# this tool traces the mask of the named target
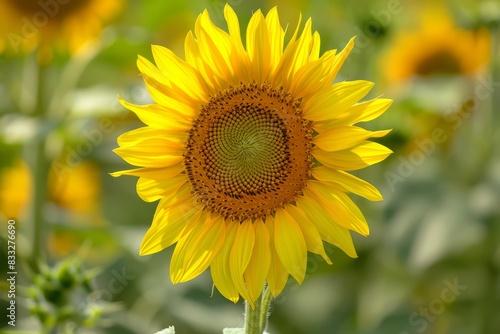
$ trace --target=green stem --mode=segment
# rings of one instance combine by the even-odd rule
[[[494,286],[495,282],[499,282],[500,274],[498,268],[498,262],[496,265],[493,254],[498,250],[498,237],[500,234],[500,228],[496,221],[497,217],[493,216],[490,222],[490,227],[487,241],[488,247],[487,251],[490,256],[487,267],[489,275],[490,286]],[[486,320],[485,333],[493,333],[500,323],[494,311],[498,306],[498,299],[495,299],[494,294],[488,292],[489,289],[485,289],[487,297],[487,306],[486,311],[487,315]],[[500,45],[500,23],[496,23],[498,24],[492,31],[493,40],[492,45],[493,50],[492,55],[492,66],[491,70],[493,83],[498,84],[500,81],[500,62],[497,55]],[[498,109],[500,106],[500,88],[496,85],[492,97],[492,109],[493,119],[492,121],[493,129],[492,133],[494,141],[498,140],[500,129],[500,117],[498,114]]]
[[[500,46],[500,25],[491,30],[492,42],[491,67],[492,83],[498,84],[500,77],[500,62],[498,59],[497,53]],[[499,89],[496,85],[492,93],[492,100],[491,111],[493,118],[491,123],[494,127],[498,126],[499,117],[497,109],[500,104],[500,94]],[[493,129],[494,132],[499,129]]]
[[[86,52],[77,55],[70,58],[63,70],[54,91],[51,99],[48,105],[46,114],[62,123],[68,115],[68,97],[70,92],[75,89],[88,64],[101,52],[101,43],[95,43],[87,48]]]
[[[270,289],[266,286],[264,289],[263,293],[261,309],[260,320],[260,325],[262,329],[262,331],[266,330],[269,313],[270,304],[272,300],[272,295]]]
[[[38,262],[44,258],[43,246],[45,239],[43,224],[43,207],[47,198],[47,177],[50,166],[50,162],[45,155],[46,137],[53,129],[61,124],[68,115],[67,97],[69,92],[74,89],[78,82],[86,67],[95,57],[101,51],[100,44],[96,43],[93,47],[89,47],[88,52],[75,56],[71,58],[58,81],[59,83],[55,90],[47,94],[46,83],[46,75],[47,65],[41,64],[38,60],[38,68],[36,86],[36,90],[37,96],[33,114],[38,120],[40,125],[33,142],[33,151],[31,152],[31,168],[35,181],[31,215],[32,219],[32,239],[33,251],[29,262],[34,271],[38,273]],[[47,98],[51,96],[50,100]]]
[[[253,309],[246,300],[245,302],[245,334],[262,334],[266,330],[270,303],[272,299],[272,296],[267,286],[265,286],[262,295],[256,301]]]
[[[485,287],[494,286],[499,280],[500,274],[498,270],[498,266],[495,262],[494,255],[498,249],[498,237],[500,234],[500,227],[496,220],[499,217],[494,214],[490,217],[485,219],[488,229],[487,239],[485,240],[486,250],[485,254],[489,254],[486,258],[486,270],[487,274]],[[495,311],[498,307],[498,300],[489,288],[484,288],[484,309],[482,313],[483,316],[482,333],[490,333],[495,332],[495,328],[498,328],[500,322]],[[500,105],[500,89],[496,85],[492,93],[491,106],[489,111],[491,116],[488,125],[491,131],[493,149],[497,148],[496,142],[500,128],[500,116],[498,112]],[[500,24],[490,29],[492,39],[491,72],[491,82],[497,85],[500,81],[500,62],[497,55],[498,50],[500,46]],[[493,158],[493,153],[490,157]]]
[[[261,302],[259,298],[255,303],[255,307],[253,309],[247,301],[245,301],[245,334],[262,334],[262,330],[260,328],[260,322]]]
[[[33,151],[31,162],[31,167],[34,177],[35,184],[34,185],[32,210],[31,214],[32,220],[32,245],[33,247],[30,262],[32,269],[38,272],[38,267],[39,261],[43,259],[43,207],[46,200],[47,180],[47,176],[49,165],[45,155],[45,138],[46,136],[40,128],[34,139],[33,147]],[[45,82],[45,73],[46,69],[44,65],[39,64],[38,68],[37,89],[37,97],[34,115],[39,118],[39,123],[43,126],[45,111],[45,92],[44,88]]]
[[[45,140],[42,138],[37,138],[35,145],[35,154],[33,158],[35,163],[33,166],[34,178],[35,182],[34,187],[32,214],[33,220],[32,234],[33,240],[32,244],[33,246],[31,263],[37,267],[37,263],[39,260],[43,260],[44,253],[43,248],[44,241],[43,228],[44,221],[43,214],[43,208],[46,201],[47,192],[47,176],[49,168],[49,165],[45,157]]]

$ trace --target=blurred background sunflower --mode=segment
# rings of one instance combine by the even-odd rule
[[[423,77],[445,75],[470,76],[484,74],[488,67],[491,54],[490,44],[491,37],[487,28],[468,29],[461,27],[455,22],[449,9],[435,3],[431,5],[428,4],[416,12],[416,26],[403,29],[397,32],[384,58],[383,69],[384,67],[388,81],[399,81],[408,80],[415,76]]]
[[[308,254],[306,279],[300,288],[290,279],[271,310],[269,333],[412,334],[416,333],[491,334],[500,332],[500,243],[500,4],[493,0],[405,1],[373,1],[275,0],[229,1],[242,23],[260,8],[264,13],[278,5],[282,26],[295,27],[300,13],[313,19],[313,27],[321,36],[321,52],[331,49],[341,50],[353,35],[357,36],[356,44],[335,82],[363,79],[376,83],[366,99],[382,96],[395,101],[387,113],[361,126],[370,130],[392,128],[391,134],[376,140],[396,152],[380,164],[353,174],[377,186],[385,200],[377,203],[353,198],[370,223],[370,238],[353,236],[359,258],[353,260],[336,248],[325,243],[325,253],[333,260],[330,266],[313,254]],[[108,173],[129,168],[112,152],[119,134],[141,126],[141,122],[117,102],[117,95],[139,106],[153,102],[136,71],[136,54],[152,59],[150,44],[160,44],[182,56],[185,34],[205,7],[216,25],[226,29],[223,13],[225,2],[208,0],[200,2],[60,0],[22,1],[0,0],[0,219],[16,219],[18,308],[16,330],[35,334],[54,327],[60,332],[125,333],[153,333],[174,324],[178,333],[220,334],[223,327],[239,327],[243,321],[241,305],[234,305],[215,292],[212,297],[210,273],[204,273],[197,279],[174,287],[167,276],[172,249],[150,257],[138,257],[141,241],[154,215],[155,206],[145,203],[136,195],[134,178],[113,179]],[[6,273],[0,273],[0,309],[8,306]],[[7,263],[6,223],[1,222],[0,262]],[[104,312],[90,306],[120,303]],[[1,320],[0,332],[14,329]],[[50,16],[52,5],[59,4],[58,15]],[[288,29],[284,41],[289,39],[294,29]],[[13,35],[25,38],[19,45]],[[31,25],[38,29],[36,34],[30,34]]]
[[[72,53],[75,53],[86,44],[96,40],[106,24],[113,19],[122,8],[124,4],[124,0],[108,0],[104,1],[90,0],[1,0],[0,5],[0,13],[2,13],[2,19],[0,23],[0,51],[28,53],[37,47],[42,62],[49,62],[52,53],[51,49],[54,48]]]

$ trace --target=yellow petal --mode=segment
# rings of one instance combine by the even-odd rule
[[[348,81],[337,83],[319,91],[303,101],[303,113],[304,117],[315,122],[322,121],[335,118],[339,115],[344,113],[347,109],[351,107],[367,94],[373,86],[372,82],[361,80],[355,81]]]
[[[389,99],[378,98],[372,100],[363,102],[355,105],[348,109],[344,114],[340,116],[338,120],[334,120],[333,122],[350,125],[360,122],[365,122],[370,121],[378,117],[386,111],[392,103],[394,101]]]
[[[188,133],[186,132],[168,132],[163,129],[159,129],[146,126],[129,131],[119,136],[117,139],[118,144],[123,147],[142,145],[140,143],[146,142],[154,148],[154,146],[166,147],[180,153],[183,153],[184,142],[186,141]]]
[[[154,101],[160,105],[175,108],[175,104],[186,104],[195,109],[201,104],[184,91],[180,89],[165,78],[163,74],[142,72],[142,77],[145,83],[149,93]]]
[[[345,150],[333,152],[326,152],[317,147],[313,147],[312,154],[321,164],[334,169],[338,169],[346,171],[360,169],[377,163],[383,160],[393,152],[391,150],[380,144],[367,141],[355,147]]]
[[[290,274],[293,276],[300,285],[303,281],[307,265],[307,249],[303,234],[300,228],[294,219],[283,209],[278,209],[275,215],[274,224],[274,239],[276,251],[281,261]]]
[[[238,229],[229,258],[231,277],[241,296],[248,301],[252,308],[254,307],[253,302],[250,296],[247,288],[245,284],[243,275],[251,259],[255,240],[255,230],[250,219],[248,219],[238,226]]]
[[[320,36],[318,32],[316,31],[312,34],[311,49],[310,55],[308,60],[311,62],[316,60],[319,58],[320,48]]]
[[[273,7],[266,16],[265,21],[267,26],[269,39],[270,55],[270,68],[273,73],[279,63],[283,53],[284,39],[284,31],[280,23],[278,14],[277,7]]]
[[[296,48],[296,40],[299,30],[302,19],[302,15],[300,12],[299,15],[298,22],[294,33],[287,44],[285,49],[282,53],[280,60],[274,72],[274,80],[277,86],[285,86],[284,84],[288,82],[288,80],[291,76],[291,69],[286,66],[291,58],[292,58],[295,52]]]
[[[235,78],[240,78],[241,82],[250,82],[254,79],[252,66],[248,55],[243,46],[238,18],[229,4],[226,4],[224,8],[224,16],[226,20],[228,28],[230,41],[231,41],[231,49],[230,60],[234,73]]]
[[[354,258],[357,257],[350,233],[348,229],[337,224],[327,212],[323,206],[315,200],[307,196],[301,196],[296,201],[297,207],[303,211],[309,219],[309,221],[315,225],[323,240],[324,240],[338,247],[342,250],[349,256]]]
[[[221,216],[213,217],[209,214],[203,216],[199,224],[179,240],[174,250],[171,261],[171,279],[174,284],[190,280],[198,276],[210,266],[214,259],[219,253],[224,243],[226,231],[226,226]]]
[[[156,229],[150,228],[145,235],[140,248],[140,256],[150,255],[161,251],[177,242],[186,231],[191,219],[197,219],[200,215],[202,211],[202,206],[197,207],[193,206],[190,211],[182,211],[177,208],[172,208],[168,214],[161,215],[160,218],[163,224]]]
[[[270,257],[270,250],[269,246],[270,238],[269,232],[263,221],[259,218],[253,223],[255,231],[255,242],[252,253],[252,256],[244,273],[245,282],[246,282],[250,297],[253,303],[255,302],[262,292],[267,275],[268,275],[271,258]]]
[[[226,236],[223,247],[213,262],[210,268],[213,281],[220,293],[226,298],[235,303],[239,300],[239,295],[238,290],[234,284],[231,275],[229,261],[231,251],[235,239],[239,224],[235,221],[226,222]]]
[[[317,229],[314,224],[310,222],[305,214],[299,209],[295,206],[290,204],[285,208],[295,220],[299,226],[306,242],[307,250],[313,253],[321,255],[325,260],[328,264],[332,264],[331,260],[330,260],[325,251],[321,237]]]
[[[315,93],[321,89],[331,85],[331,81],[324,80],[329,77],[328,75],[331,69],[329,65],[335,57],[336,50],[332,50],[326,52],[321,58],[310,62],[301,67],[293,77],[290,89],[292,96],[296,99]]]
[[[347,195],[330,188],[318,181],[310,181],[307,188],[303,192],[313,197],[324,206],[325,210],[333,219],[336,223],[342,226],[361,234],[361,235],[365,236],[369,235],[369,228],[365,218],[359,209]]]
[[[138,68],[141,73],[143,79],[146,84],[148,91],[155,102],[165,105],[166,104],[162,103],[164,97],[176,98],[176,95],[172,93],[174,93],[174,87],[171,82],[155,65],[145,58],[141,56],[138,56],[137,65]],[[178,93],[177,97],[184,101],[189,100],[189,96],[184,92],[176,87],[175,88],[175,93]]]
[[[158,85],[164,86],[163,88],[171,89],[172,87],[171,81],[157,68],[154,64],[144,57],[139,55],[137,61],[137,66],[142,75],[152,78],[158,83]]]
[[[338,185],[343,189],[364,197],[372,201],[379,201],[383,199],[381,194],[374,186],[367,182],[355,176],[350,174],[343,171],[333,169],[323,166],[316,168],[312,169],[312,176],[318,180],[328,182],[332,182]]]
[[[130,164],[137,166],[140,166],[154,168],[159,168],[171,166],[179,163],[184,159],[179,153],[175,154],[168,154],[168,152],[164,152],[160,153],[152,149],[146,151],[144,148],[149,148],[148,142],[143,142],[143,145],[138,146],[126,147],[119,148],[112,150]],[[157,145],[154,149],[160,149]]]
[[[184,266],[186,269],[184,276],[181,278],[181,282],[189,280],[199,275],[208,268],[220,251],[224,244],[226,231],[226,226],[222,216],[212,216],[208,222],[208,218],[198,232],[187,243],[187,247],[184,260]]]
[[[270,256],[271,262],[267,278],[268,285],[270,290],[272,294],[275,298],[282,292],[287,282],[289,274],[288,272],[282,263],[276,251],[274,240],[274,224],[273,219],[267,219],[265,223],[267,227],[270,234]]]
[[[227,82],[232,82],[233,74],[234,73],[230,64],[229,57],[231,50],[231,46],[228,35],[214,25],[210,18],[207,9],[197,18],[195,25],[195,33],[199,46],[199,53],[204,63],[210,67],[212,71],[222,78]]]
[[[299,69],[307,63],[310,55],[312,39],[311,31],[312,23],[310,18],[306,23],[303,32],[297,41],[291,40],[284,52],[280,62],[275,73],[280,73],[280,77],[278,79],[278,83],[282,85],[287,90],[289,90],[292,82],[293,77]]]
[[[264,82],[268,80],[270,68],[270,60],[271,56],[270,49],[270,45],[268,29],[263,15],[261,11],[257,10],[250,19],[246,34],[246,48],[253,66],[255,79],[259,82]]]
[[[119,97],[120,103],[126,108],[134,112],[142,122],[150,126],[158,128],[167,129],[171,131],[188,131],[191,127],[190,119],[194,119],[196,113],[192,108],[185,104],[177,103],[177,110],[156,104],[144,105],[135,105],[128,102]]]
[[[213,42],[217,46],[217,50],[223,58],[218,60],[220,61],[223,60],[230,71],[229,61],[231,50],[231,40],[229,34],[225,31],[216,26],[212,21],[207,10],[204,10],[201,16],[200,21],[200,25],[197,27],[195,27],[195,31],[197,34],[197,29],[204,30],[207,34],[207,35]],[[218,54],[217,53],[213,55],[214,59]]]
[[[187,136],[187,133],[182,133],[174,132],[170,133],[157,129],[149,127],[143,127],[125,133],[118,137],[118,142],[121,147],[112,150],[127,162],[133,165],[144,167],[159,168],[171,166],[177,164],[183,160],[184,145],[183,142]]]
[[[181,164],[177,164],[172,166],[163,168],[140,168],[128,170],[119,171],[110,173],[111,176],[116,177],[124,175],[136,176],[151,179],[160,180],[164,180],[169,179],[178,175],[184,171],[184,166]]]
[[[181,186],[187,182],[188,180],[186,176],[182,174],[180,174],[169,179],[158,180],[141,177],[139,178],[136,186],[138,195],[146,202],[151,202],[156,201],[164,197],[177,192]]]
[[[166,104],[159,101],[164,101],[164,97],[169,97],[188,104],[195,105],[206,102],[208,98],[206,93],[206,89],[198,78],[193,78],[175,66],[180,63],[175,63],[169,62],[165,55],[164,51],[160,57],[158,47],[153,47],[153,51],[156,60],[165,65],[165,63],[170,63],[169,71],[162,71],[144,57],[140,56],[138,58],[137,65],[147,86],[148,90],[155,101],[160,104],[164,105]],[[185,64],[185,71],[188,71],[189,64]]]
[[[197,40],[194,37],[192,32],[189,32],[186,37],[185,42],[185,50],[186,62],[193,66],[197,68],[201,75],[204,79],[207,86],[208,91],[209,95],[215,95],[219,92],[227,88],[227,82],[221,78],[216,69],[212,68],[212,65],[206,63],[204,59],[206,51],[203,51]]]
[[[337,126],[323,131],[313,138],[313,143],[321,149],[328,152],[344,150],[354,146],[369,138],[375,137],[376,138],[381,137],[390,132],[390,130],[378,131],[369,131],[359,127],[353,126]]]
[[[317,56],[312,56],[319,50],[319,34],[313,34],[313,44],[309,61],[311,62],[302,67],[295,75],[292,79],[293,81],[290,90],[296,98],[305,97],[304,102],[308,99],[307,96],[316,92],[321,89],[329,87],[334,80],[354,45],[354,38],[352,38],[345,48],[336,56],[336,50],[331,50],[324,53],[319,60],[316,61]]]
[[[156,45],[152,45],[152,52],[156,63],[163,75],[165,75],[172,84],[174,86],[190,95],[195,100],[201,102],[206,102],[208,98],[205,85],[197,70],[178,57],[170,50],[164,47]]]
[[[203,206],[196,202],[194,197],[190,192],[190,187],[182,187],[177,193],[170,197],[166,198],[162,198],[157,208],[151,225],[143,239],[140,249],[140,255],[146,255],[158,252],[168,247],[179,240],[184,231],[189,225],[191,221],[198,221],[202,211]],[[188,192],[182,190],[188,189]]]
[[[312,35],[312,20],[308,19],[305,24],[303,31],[301,35],[295,44],[295,50],[290,49],[293,50],[289,64],[291,70],[290,74],[292,74],[287,78],[290,80],[297,71],[308,62],[310,56],[311,48],[313,40]]]
[[[346,46],[335,58],[335,60],[331,67],[330,75],[326,81],[330,82],[334,81],[339,71],[343,65],[348,56],[354,47],[354,43],[355,37],[352,37]]]
[[[226,4],[224,8],[224,16],[227,23],[229,34],[233,45],[236,47],[239,52],[245,51],[244,50],[241,38],[240,27],[238,18],[234,11],[229,4]]]

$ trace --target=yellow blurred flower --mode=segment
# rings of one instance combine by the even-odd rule
[[[251,18],[246,31],[246,47],[242,42],[238,18],[230,6],[226,5],[224,12],[229,32],[216,27],[206,10],[196,20],[194,34],[190,31],[185,40],[185,61],[162,46],[152,46],[156,66],[141,56],[138,60],[138,67],[156,104],[136,105],[121,100],[123,105],[137,114],[146,125],[121,135],[115,152],[129,163],[140,168],[112,174],[138,176],[137,192],[144,201],[160,201],[151,226],[144,238],[140,251],[142,255],[155,253],[176,243],[171,262],[170,274],[173,284],[191,280],[209,268],[215,285],[222,295],[235,303],[242,296],[253,306],[261,294],[265,281],[274,297],[281,293],[290,275],[301,284],[305,277],[308,251],[318,254],[331,263],[324,249],[323,241],[336,245],[351,257],[357,257],[350,230],[367,236],[369,228],[363,214],[347,194],[352,192],[371,200],[382,200],[381,194],[372,185],[348,173],[382,161],[391,153],[389,149],[368,139],[384,136],[389,131],[368,131],[353,124],[374,119],[384,112],[393,101],[381,98],[359,103],[372,87],[373,83],[361,80],[332,83],[354,45],[353,38],[343,51],[330,50],[320,56],[320,35],[312,30],[312,21],[308,19],[302,31],[297,27],[288,44],[275,7],[265,17],[259,9]]]
[[[123,0],[0,0],[0,54],[4,49],[16,52],[28,52],[38,47],[45,55],[52,46],[74,53],[86,43],[97,38],[105,25],[120,11],[123,5]]]
[[[55,258],[65,258],[68,256],[78,254],[80,258],[84,258],[87,261],[97,263],[104,263],[117,256],[119,245],[111,231],[103,226],[97,227],[91,226],[57,225],[52,228],[47,237],[47,248],[49,253]]]
[[[50,254],[56,258],[63,258],[71,254],[83,251],[86,260],[94,262],[105,262],[116,255],[117,245],[107,229],[105,223],[100,214],[100,201],[101,193],[100,168],[92,162],[85,161],[71,168],[67,167],[60,169],[61,164],[55,161],[49,171],[48,182],[49,200],[72,214],[72,219],[65,224],[53,226],[48,234],[47,247]]]
[[[486,30],[471,31],[457,26],[450,15],[445,9],[430,7],[424,11],[420,19],[419,29],[402,31],[396,36],[389,51],[383,58],[383,66],[386,70],[387,80],[394,81],[408,79],[414,76],[450,75],[472,75],[478,72],[490,61],[490,36]]]
[[[50,200],[60,206],[74,213],[85,214],[92,214],[98,212],[99,206],[99,200],[101,189],[99,174],[99,168],[91,162],[85,161],[74,167],[64,171],[62,174],[56,173],[54,168],[51,168],[48,178],[48,187]]]
[[[100,170],[95,164],[87,161],[61,173],[56,172],[55,168],[50,169],[47,183],[49,200],[72,214],[72,218],[67,226],[52,227],[47,233],[47,247],[51,255],[57,258],[62,258],[79,250],[84,243],[90,242],[94,251],[86,254],[87,259],[95,261],[104,261],[115,255],[116,245],[111,238],[106,235],[106,231],[101,228],[103,222],[100,218],[99,198],[101,193]],[[7,219],[21,219],[27,216],[27,210],[33,194],[33,179],[29,168],[24,161],[18,160],[13,166],[0,170],[0,215]]]
[[[84,162],[59,175],[55,173],[55,169],[51,168],[48,178],[48,192],[51,201],[73,213],[78,214],[97,214],[99,210],[99,198],[101,190],[98,167],[94,164],[90,162]],[[0,211],[6,218],[12,218],[23,217],[33,194],[33,182],[32,175],[25,161],[19,160],[11,167],[6,168],[0,171]]]
[[[56,229],[51,231],[48,236],[47,246],[50,254],[57,258],[63,258],[75,253],[83,242],[78,238],[78,234],[73,231],[65,231],[61,232]]]
[[[0,170],[0,212],[4,217],[9,219],[11,218],[15,219],[22,218],[25,214],[25,210],[32,194],[33,182],[29,168],[25,162],[19,159],[14,164],[14,165]]]

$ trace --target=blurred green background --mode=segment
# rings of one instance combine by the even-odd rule
[[[330,266],[310,254],[306,280],[300,288],[291,278],[282,295],[272,304],[269,333],[410,334],[416,333],[491,334],[500,333],[500,1],[322,0],[262,1],[234,0],[229,2],[239,16],[243,32],[253,11],[278,6],[281,24],[294,30],[299,14],[313,19],[313,28],[321,34],[322,52],[333,48],[342,49],[352,35],[358,35],[356,46],[336,81],[364,79],[377,83],[367,99],[382,95],[395,100],[391,108],[380,118],[363,126],[372,129],[394,129],[382,142],[395,152],[386,161],[356,173],[380,189],[385,201],[373,203],[354,197],[372,227],[369,238],[354,236],[359,258],[353,260],[332,245],[325,246],[334,264]],[[8,219],[15,219],[17,260],[16,327],[8,326],[5,315],[0,320],[0,332],[39,333],[57,324],[50,333],[153,333],[174,324],[177,333],[204,334],[221,333],[223,328],[243,325],[243,304],[234,305],[213,289],[208,271],[193,281],[172,286],[168,271],[172,248],[146,258],[138,256],[139,244],[152,219],[156,204],[142,202],[135,192],[135,177],[112,178],[108,173],[129,167],[112,152],[118,135],[141,124],[136,117],[118,104],[117,95],[140,105],[151,101],[134,62],[139,54],[152,60],[150,44],[162,44],[183,57],[183,41],[199,13],[207,8],[214,22],[225,29],[222,1],[82,0],[66,7],[55,0],[41,10],[37,1],[0,0],[0,197],[1,239],[0,310],[8,309],[7,255]]]

